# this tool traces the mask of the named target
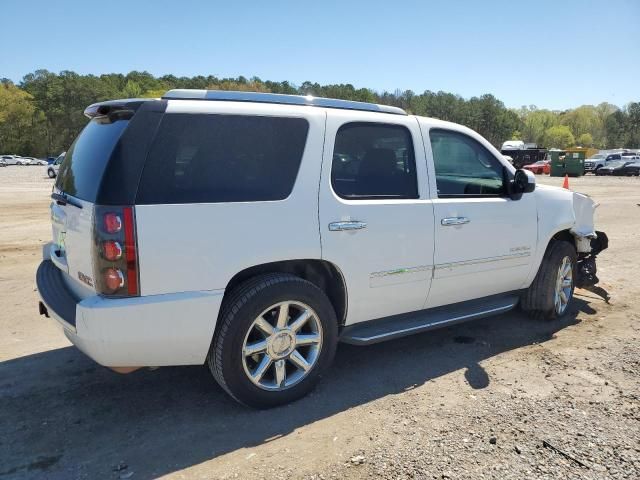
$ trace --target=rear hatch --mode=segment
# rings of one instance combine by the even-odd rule
[[[108,117],[98,117],[91,120],[72,144],[60,166],[52,194],[51,212],[53,245],[50,252],[50,256],[55,265],[63,271],[70,287],[81,297],[96,291],[93,267],[94,241],[93,236],[94,208],[102,179],[108,167],[112,152],[129,123],[128,118],[109,119]]]

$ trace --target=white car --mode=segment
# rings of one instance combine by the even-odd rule
[[[30,164],[30,160],[28,158],[24,158],[16,155],[2,155],[0,158],[6,162],[6,165],[16,165],[21,166],[28,165]]]
[[[66,152],[62,152],[56,159],[52,164],[48,165],[46,170],[47,172],[47,176],[50,178],[54,178],[57,176],[60,166],[65,158]]]
[[[305,396],[331,364],[338,342],[366,345],[511,310],[517,306],[537,317],[553,319],[570,313],[574,287],[597,284],[595,256],[608,245],[605,233],[594,231],[594,201],[585,195],[549,186],[536,186],[533,173],[514,169],[489,142],[462,125],[410,115],[395,107],[320,98],[239,92],[171,90],[160,100],[113,101],[90,105],[84,113],[92,119],[68,151],[52,192],[53,241],[45,246],[37,277],[41,314],[55,318],[73,344],[97,362],[124,373],[144,366],[207,365],[223,389],[243,404],[264,409]]]
[[[33,157],[21,157],[29,160],[29,165],[39,166],[43,166],[47,165],[47,161],[42,159],[40,159]]]

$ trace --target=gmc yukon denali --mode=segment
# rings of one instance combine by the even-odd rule
[[[472,130],[453,123],[409,115],[399,108],[323,98],[239,92],[171,89],[163,98],[116,100],[90,105],[84,113],[91,119],[65,155],[51,195],[52,242],[45,245],[37,276],[41,313],[58,321],[69,340],[98,363],[124,373],[143,366],[207,365],[220,385],[237,401],[260,409],[292,401],[308,393],[331,364],[338,342],[366,345],[508,311],[517,306],[539,319],[555,319],[568,313],[575,288],[597,283],[595,256],[607,246],[607,235],[594,229],[594,201],[578,192],[536,185],[533,174],[512,167],[491,144]]]

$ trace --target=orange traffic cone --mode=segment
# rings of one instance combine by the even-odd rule
[[[568,174],[565,174],[565,176],[564,181],[562,187],[566,189],[569,189],[569,183]]]

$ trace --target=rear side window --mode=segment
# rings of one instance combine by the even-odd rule
[[[138,190],[136,204],[181,203],[251,202],[282,200],[289,196],[293,188],[304,150],[309,126],[305,119],[275,117],[209,114],[166,114],[162,121],[146,162]]]
[[[114,148],[129,122],[123,119],[112,122],[106,119],[92,119],[76,139],[64,157],[57,176],[56,187],[66,193],[86,201],[95,202],[102,178]]]
[[[349,123],[340,127],[336,135],[332,164],[331,177],[333,189],[341,197],[347,199],[411,199],[418,198],[418,194],[413,144],[410,132],[405,127],[397,125],[370,123]]]

